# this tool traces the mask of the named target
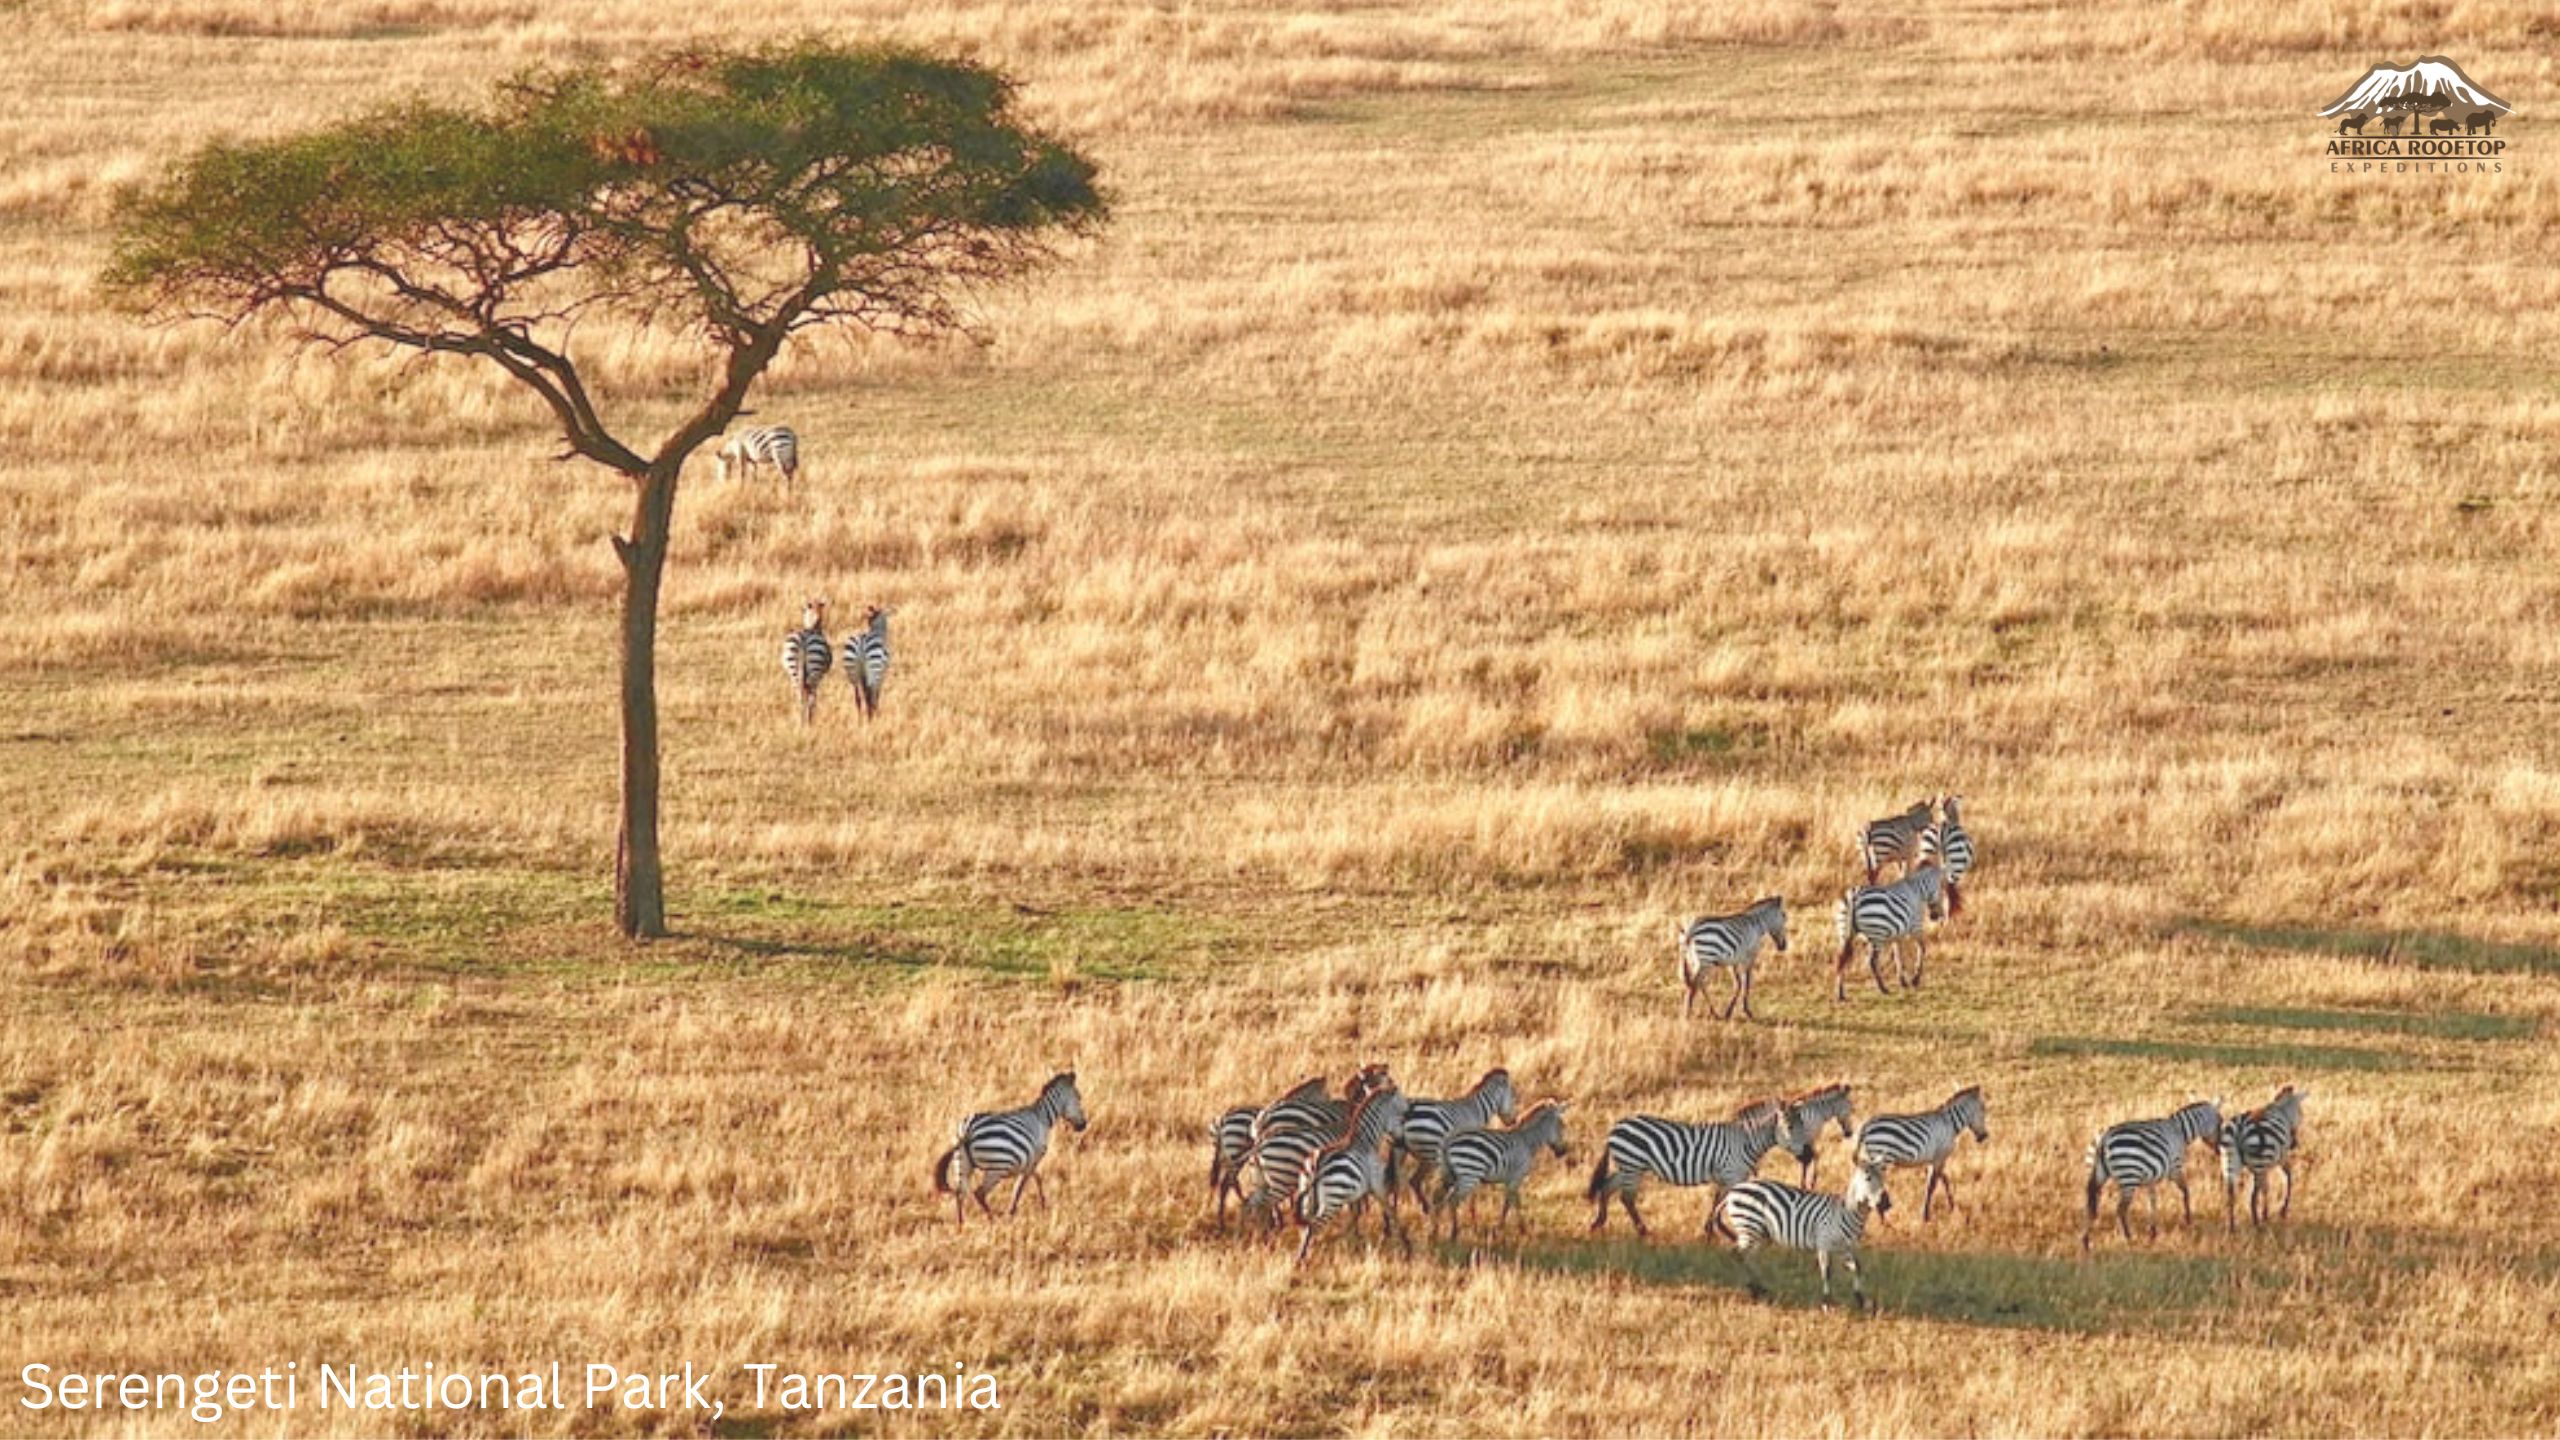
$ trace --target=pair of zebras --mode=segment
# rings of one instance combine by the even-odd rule
[[[1411,1246],[1394,1219],[1398,1191],[1406,1188],[1427,1212],[1446,1211],[1453,1241],[1467,1206],[1482,1189],[1498,1185],[1506,1197],[1496,1227],[1518,1214],[1520,1191],[1542,1153],[1565,1154],[1566,1101],[1548,1097],[1521,1114],[1511,1076],[1503,1067],[1490,1070],[1465,1094],[1445,1100],[1405,1096],[1386,1066],[1373,1064],[1354,1072],[1336,1099],[1322,1076],[1311,1077],[1267,1103],[1233,1106],[1212,1123],[1210,1180],[1222,1225],[1230,1198],[1274,1229],[1282,1222],[1282,1205],[1303,1228],[1297,1259],[1304,1262],[1325,1226],[1339,1218],[1355,1226],[1360,1212],[1378,1202],[1381,1234]],[[1435,1175],[1441,1184],[1437,1197],[1427,1187]],[[1497,1118],[1509,1128],[1490,1128]]]
[[[2132,1239],[2128,1213],[2136,1197],[2147,1188],[2152,1194],[2150,1234],[2159,1234],[2158,1187],[2165,1182],[2179,1190],[2186,1221],[2193,1223],[2192,1200],[2184,1172],[2187,1153],[2199,1141],[2218,1151],[2223,1171],[2227,1228],[2236,1229],[2238,1187],[2244,1175],[2250,1182],[2249,1210],[2254,1224],[2264,1223],[2269,1173],[2280,1173],[2286,1183],[2277,1217],[2288,1217],[2294,1186],[2293,1164],[2300,1140],[2302,1100],[2308,1091],[2287,1084],[2265,1106],[2224,1117],[2219,1101],[2197,1100],[2166,1117],[2121,1123],[2104,1131],[2089,1147],[2083,1249],[2089,1249],[2104,1191],[2111,1182],[2118,1188],[2116,1215],[2123,1236]]]
[[[802,627],[786,632],[781,649],[781,664],[793,687],[803,725],[812,721],[820,687],[833,662],[834,648],[826,628],[827,600],[813,597],[805,602]],[[866,629],[848,636],[843,643],[843,670],[866,720],[876,716],[882,687],[889,665],[888,623],[892,610],[874,605],[866,611]]]
[[[1881,976],[1881,957],[1890,949],[1902,988],[1918,988],[1925,968],[1925,925],[1962,910],[1962,882],[1974,866],[1974,845],[1961,820],[1962,796],[1919,801],[1906,812],[1867,823],[1860,831],[1859,851],[1866,868],[1866,883],[1845,893],[1835,909],[1835,931],[1841,947],[1835,962],[1835,1000],[1846,999],[1845,978],[1859,941],[1868,943],[1868,967],[1880,993],[1891,994]],[[1788,949],[1784,898],[1771,895],[1733,914],[1697,918],[1676,927],[1680,975],[1685,989],[1684,1014],[1692,1011],[1709,974],[1719,968],[1729,971],[1733,987],[1718,1017],[1729,1018],[1738,1006],[1746,1019],[1756,1018],[1751,1005],[1757,959],[1764,941],[1784,955]],[[1884,866],[1899,863],[1905,873],[1892,883],[1878,883]],[[1900,948],[1907,939],[1915,950],[1914,964],[1905,972]]]

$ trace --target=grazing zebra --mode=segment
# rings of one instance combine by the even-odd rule
[[[1877,1115],[1860,1126],[1853,1147],[1853,1163],[1862,1168],[1901,1168],[1925,1166],[1928,1172],[1922,1216],[1924,1222],[1931,1216],[1935,1192],[1944,1186],[1952,1211],[1956,1206],[1952,1185],[1945,1175],[1945,1166],[1961,1134],[1969,1129],[1979,1145],[1988,1141],[1984,1096],[1977,1085],[1958,1090],[1937,1109],[1915,1114]]]
[[[1810,1153],[1810,1141],[1800,1134],[1785,1133],[1785,1103],[1769,1099],[1744,1108],[1734,1120],[1720,1123],[1692,1124],[1644,1114],[1620,1120],[1611,1126],[1585,1192],[1596,1208],[1589,1229],[1597,1231],[1607,1223],[1609,1200],[1618,1199],[1641,1237],[1649,1233],[1636,1205],[1636,1193],[1648,1175],[1674,1187],[1714,1186],[1717,1193],[1710,1199],[1709,1218],[1712,1223],[1714,1202],[1725,1191],[1751,1178],[1770,1149],[1782,1145],[1800,1158]]]
[[[1393,1235],[1410,1251],[1411,1240],[1402,1234],[1394,1218],[1389,1170],[1380,1150],[1407,1118],[1410,1102],[1394,1090],[1386,1090],[1364,1097],[1352,1112],[1345,1135],[1310,1158],[1296,1189],[1296,1211],[1304,1231],[1296,1259],[1303,1264],[1325,1223],[1348,1210],[1353,1212],[1352,1224],[1356,1225],[1356,1212],[1373,1198],[1381,1199],[1381,1236]]]
[[[786,632],[781,648],[781,664],[792,683],[799,705],[801,722],[805,725],[812,722],[820,684],[831,665],[832,645],[824,627],[828,604],[824,598],[812,597],[805,602],[802,628]]]
[[[2226,1198],[2226,1229],[2236,1230],[2236,1197],[2240,1177],[2245,1170],[2251,1181],[2250,1204],[2253,1226],[2265,1223],[2264,1204],[2268,1170],[2280,1170],[2285,1180],[2283,1200],[2277,1218],[2288,1218],[2294,1185],[2293,1157],[2298,1145],[2304,1091],[2288,1084],[2264,1107],[2232,1116],[2221,1125],[2218,1146],[2221,1152]]]
[[[889,608],[874,606],[866,611],[866,630],[847,637],[843,646],[844,671],[857,696],[858,702],[866,721],[876,716],[883,681],[889,668],[888,620],[893,612]]]
[[[1867,1305],[1857,1251],[1869,1213],[1887,1214],[1892,1206],[1882,1168],[1862,1167],[1855,1171],[1843,1197],[1837,1198],[1778,1181],[1754,1178],[1735,1187],[1723,1197],[1715,1212],[1715,1225],[1733,1237],[1753,1294],[1767,1294],[1752,1261],[1753,1252],[1763,1244],[1814,1252],[1821,1277],[1823,1305],[1829,1306],[1831,1268],[1835,1256],[1846,1265],[1852,1281],[1854,1302],[1862,1309]]]
[[[1062,1119],[1080,1133],[1088,1125],[1073,1070],[1054,1075],[1031,1105],[1011,1111],[972,1114],[959,1127],[957,1143],[936,1160],[933,1171],[935,1189],[953,1195],[956,1215],[965,1223],[965,1196],[972,1195],[991,1219],[987,1193],[1006,1178],[1015,1178],[1016,1186],[1009,1214],[1018,1212],[1026,1185],[1036,1185],[1044,1209],[1048,1203],[1038,1169],[1045,1156],[1053,1126]],[[973,1173],[980,1177],[973,1191],[969,1184]]]
[[[1450,1240],[1456,1240],[1463,1208],[1478,1188],[1489,1182],[1502,1185],[1506,1199],[1494,1228],[1519,1213],[1521,1187],[1531,1173],[1540,1149],[1549,1149],[1560,1160],[1566,1156],[1564,1128],[1566,1101],[1550,1098],[1537,1104],[1512,1130],[1471,1130],[1449,1138],[1441,1157],[1442,1191],[1437,1204],[1450,1212]]]
[[[1242,1171],[1254,1144],[1253,1125],[1268,1106],[1248,1105],[1229,1109],[1211,1127],[1213,1155],[1209,1181],[1216,1198],[1218,1223],[1224,1225],[1229,1197],[1243,1198]],[[1274,1103],[1284,1104],[1296,1100],[1323,1097],[1326,1081],[1320,1075],[1302,1082]]]
[[[1425,1200],[1425,1181],[1437,1169],[1446,1140],[1456,1134],[1485,1127],[1497,1116],[1506,1123],[1516,1122],[1516,1095],[1507,1069],[1497,1067],[1487,1072],[1464,1096],[1451,1100],[1414,1100],[1395,1138],[1388,1171],[1391,1183],[1399,1163],[1408,1156],[1416,1163],[1409,1183],[1417,1202]]]
[[[1933,821],[1933,805],[1929,799],[1917,801],[1907,812],[1869,822],[1861,828],[1859,847],[1866,872],[1866,884],[1874,886],[1884,865],[1899,862],[1907,867],[1915,858],[1920,837]]]
[[[1781,1137],[1795,1137],[1788,1147],[1800,1163],[1800,1184],[1811,1185],[1815,1166],[1815,1145],[1825,1124],[1835,1124],[1843,1141],[1852,1138],[1852,1101],[1850,1089],[1845,1083],[1834,1083],[1801,1093],[1784,1101],[1780,1131]]]
[[[1734,988],[1718,1018],[1729,1018],[1738,1002],[1745,1019],[1752,1019],[1751,994],[1759,949],[1765,937],[1780,955],[1787,952],[1786,917],[1783,898],[1772,896],[1731,915],[1698,918],[1676,928],[1680,971],[1686,991],[1684,1017],[1692,1011],[1697,993],[1711,970],[1720,967],[1730,969]]]
[[[1944,867],[1949,914],[1961,914],[1963,906],[1962,884],[1972,867],[1974,854],[1970,837],[1963,827],[1959,813],[1963,797],[1949,794],[1940,800],[1941,820],[1923,832],[1919,847],[1919,862],[1926,863],[1934,860]]]
[[[725,483],[735,468],[743,477],[761,465],[772,464],[786,481],[796,479],[799,463],[799,449],[796,432],[785,426],[751,427],[729,438],[717,454],[718,475]]]
[[[2132,1240],[2128,1214],[2136,1193],[2164,1181],[2174,1184],[2181,1194],[2188,1222],[2192,1224],[2192,1202],[2183,1169],[2188,1148],[2198,1140],[2215,1145],[2221,1128],[2220,1101],[2197,1100],[2166,1118],[2123,1122],[2107,1128],[2092,1144],[2085,1160],[2089,1167],[2086,1195],[2087,1218],[2082,1239],[2084,1251],[2089,1248],[2103,1190],[2110,1181],[2118,1187],[2117,1218],[2125,1239]],[[2158,1236],[2158,1191],[2153,1189],[2150,1235]]]
[[[1944,917],[1944,869],[1931,861],[1913,866],[1902,878],[1885,885],[1869,885],[1847,891],[1835,911],[1835,931],[1842,945],[1835,963],[1835,1000],[1845,1000],[1845,977],[1859,939],[1869,944],[1868,964],[1879,993],[1891,995],[1880,974],[1880,956],[1889,947],[1896,957],[1897,981],[1904,989],[1919,988],[1925,964],[1925,923]],[[1902,945],[1907,939],[1915,950],[1915,960],[1906,977],[1902,962]]]

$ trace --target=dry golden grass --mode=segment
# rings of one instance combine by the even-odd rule
[[[2560,828],[2556,183],[2536,126],[2554,77],[2548,10],[2518,3],[1854,8],[1805,1],[1360,5],[32,1],[0,73],[0,1067],[0,1363],[150,1370],[339,1361],[994,1369],[1001,1414],[726,1416],[729,1432],[2547,1433],[2560,1418],[2560,1223],[2551,1212]],[[759,398],[807,440],[801,492],[696,480],[682,502],[663,644],[675,942],[631,952],[607,938],[613,488],[555,462],[535,409],[470,371],[298,358],[267,337],[137,328],[97,308],[106,192],[214,133],[268,132],[547,59],[819,29],[957,46],[1020,72],[1034,107],[1102,155],[1121,210],[1108,237],[988,312],[988,346],[812,345]],[[1958,1161],[1963,1215],[1875,1242],[1876,1319],[1815,1312],[1803,1262],[1777,1304],[1749,1302],[1730,1256],[1689,1243],[1698,1197],[1656,1198],[1657,1242],[1583,1240],[1582,1174],[1610,1116],[1705,1111],[1837,1075],[1872,1109],[1987,1086],[1995,1141]],[[1574,1103],[1575,1164],[1538,1177],[1527,1244],[1399,1256],[1336,1241],[1307,1270],[1208,1228],[1201,1125],[1225,1105],[1370,1057],[1443,1094],[1493,1062]],[[2307,1082],[2311,1157],[2290,1231],[2076,1247],[2079,1155],[2106,1120]],[[1985,866],[1919,995],[1830,1004],[1823,943],[1856,821],[1942,787],[1966,791]],[[2311,111],[2374,60],[2443,51],[2521,107],[2503,175],[2346,181],[2327,173]],[[1015,1103],[1074,1061],[1096,1122],[1051,1160],[1052,1213],[955,1230],[925,1176],[962,1112]],[[885,718],[860,728],[842,691],[798,734],[770,650],[808,590],[900,606]],[[1763,970],[1758,1027],[1679,1023],[1668,922],[1777,889],[1797,903],[1796,954]],[[587,334],[640,426],[679,403],[693,363],[675,336]],[[698,1431],[707,1417],[568,1412],[532,1429]],[[12,1429],[166,1433],[191,1421],[25,1416]],[[378,1432],[511,1431],[520,1417],[369,1417]],[[205,1432],[329,1429],[311,1409]]]

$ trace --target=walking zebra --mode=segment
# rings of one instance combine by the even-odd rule
[[[1830,1305],[1832,1262],[1837,1257],[1849,1269],[1856,1306],[1867,1306],[1857,1252],[1869,1213],[1887,1214],[1892,1206],[1882,1169],[1864,1166],[1855,1171],[1843,1197],[1836,1198],[1779,1181],[1756,1179],[1739,1184],[1724,1196],[1715,1213],[1716,1226],[1733,1237],[1753,1294],[1767,1294],[1751,1258],[1761,1245],[1815,1252],[1822,1285],[1822,1304]]]
[[[1381,1199],[1381,1235],[1398,1238],[1409,1252],[1411,1240],[1402,1234],[1394,1218],[1389,1170],[1380,1150],[1409,1114],[1409,1101],[1390,1089],[1367,1096],[1352,1111],[1345,1136],[1311,1157],[1296,1191],[1296,1211],[1304,1230],[1296,1261],[1304,1263],[1325,1223],[1348,1210],[1353,1212],[1352,1224],[1356,1227],[1357,1210],[1374,1198]]]
[[[2128,1216],[2135,1194],[2165,1181],[2175,1185],[2181,1195],[2188,1223],[2192,1224],[2192,1202],[2183,1169],[2188,1148],[2198,1140],[2215,1145],[2221,1128],[2220,1101],[2197,1100],[2165,1118],[2124,1122],[2107,1128],[2092,1144],[2085,1160],[2089,1167],[2086,1195],[2087,1218],[2082,1239],[2084,1251],[2089,1248],[2102,1193],[2109,1181],[2118,1187],[2117,1219],[2125,1239],[2132,1240]],[[2150,1236],[2158,1236],[2158,1192],[2153,1189]]]
[[[1880,993],[1891,995],[1881,976],[1880,957],[1888,947],[1896,957],[1897,981],[1904,989],[1919,988],[1925,964],[1925,923],[1944,917],[1944,869],[1933,862],[1923,862],[1889,885],[1867,885],[1846,892],[1835,913],[1835,931],[1842,945],[1835,963],[1835,1000],[1845,1000],[1845,976],[1859,939],[1868,941],[1870,972]],[[1915,960],[1906,977],[1902,963],[1902,945],[1907,939],[1915,950]]]
[[[1401,1162],[1408,1157],[1416,1162],[1409,1183],[1417,1202],[1425,1202],[1425,1181],[1437,1170],[1446,1141],[1455,1134],[1483,1128],[1497,1117],[1507,1123],[1516,1122],[1516,1095],[1507,1069],[1497,1067],[1487,1072],[1464,1096],[1451,1100],[1414,1100],[1395,1138],[1388,1171],[1391,1183]]]
[[[2288,1084],[2263,1108],[2234,1115],[2223,1123],[2219,1134],[2226,1198],[2226,1229],[2236,1230],[2236,1204],[2238,1183],[2244,1170],[2250,1178],[2250,1204],[2253,1226],[2265,1223],[2264,1204],[2268,1170],[2279,1170],[2285,1179],[2284,1196],[2276,1218],[2288,1218],[2294,1185],[2293,1157],[2298,1144],[2304,1091]]]
[[[1045,1186],[1038,1173],[1053,1127],[1062,1119],[1080,1133],[1087,1125],[1074,1072],[1066,1071],[1049,1080],[1031,1105],[1011,1111],[972,1114],[960,1125],[956,1144],[936,1160],[933,1170],[935,1189],[954,1196],[955,1214],[965,1224],[965,1197],[973,1196],[991,1219],[993,1214],[986,1197],[991,1188],[1010,1177],[1016,1182],[1009,1214],[1018,1212],[1026,1185],[1036,1185],[1044,1209],[1047,1205]],[[973,1190],[969,1184],[973,1174],[980,1177]]]
[[[1566,1156],[1564,1129],[1566,1102],[1557,1098],[1540,1102],[1511,1130],[1472,1130],[1450,1137],[1441,1157],[1442,1191],[1437,1204],[1450,1212],[1450,1240],[1456,1240],[1463,1209],[1476,1190],[1488,1182],[1502,1185],[1506,1199],[1494,1228],[1519,1213],[1521,1187],[1533,1170],[1539,1149],[1549,1149],[1560,1160]]]
[[[1876,1115],[1859,1128],[1853,1147],[1853,1163],[1862,1168],[1901,1168],[1925,1166],[1928,1173],[1921,1219],[1930,1219],[1935,1192],[1943,1185],[1952,1211],[1957,1204],[1944,1169],[1961,1134],[1969,1129],[1979,1145],[1988,1141],[1984,1096],[1977,1085],[1958,1090],[1937,1109],[1915,1114]]]
[[[772,464],[786,481],[796,479],[799,463],[799,449],[796,432],[785,426],[751,427],[729,438],[717,453],[718,476],[725,482],[735,468],[743,477],[762,465]]]
[[[1213,1154],[1209,1182],[1216,1199],[1218,1223],[1225,1224],[1228,1197],[1243,1198],[1242,1171],[1254,1144],[1253,1123],[1269,1106],[1248,1105],[1228,1109],[1211,1127]],[[1284,1104],[1294,1100],[1323,1097],[1326,1083],[1319,1075],[1302,1082],[1274,1103]]]
[[[1641,1237],[1650,1234],[1636,1205],[1636,1193],[1648,1176],[1677,1187],[1714,1186],[1717,1193],[1710,1198],[1709,1221],[1723,1192],[1753,1177],[1769,1150],[1782,1144],[1801,1159],[1810,1152],[1810,1141],[1800,1134],[1782,1134],[1787,1115],[1783,1102],[1769,1099],[1744,1108],[1733,1121],[1697,1125],[1644,1114],[1619,1120],[1608,1131],[1585,1194],[1596,1206],[1590,1230],[1603,1229],[1612,1197],[1618,1199]]]
[[[1949,914],[1961,914],[1963,906],[1962,884],[1972,867],[1974,856],[1972,843],[1961,822],[1960,813],[1963,796],[1951,794],[1942,798],[1940,808],[1943,818],[1922,833],[1919,848],[1920,863],[1935,861],[1944,866]]]
[[[1344,1098],[1337,1100],[1326,1093],[1322,1077],[1310,1077],[1258,1112],[1252,1125],[1255,1143],[1284,1130],[1308,1128],[1338,1130],[1355,1104],[1369,1093],[1392,1086],[1387,1065],[1369,1063],[1354,1073],[1346,1084]]]
[[[1852,1139],[1852,1102],[1850,1088],[1844,1083],[1832,1083],[1800,1094],[1782,1102],[1781,1138],[1794,1137],[1788,1147],[1800,1163],[1800,1183],[1809,1186],[1813,1180],[1816,1157],[1815,1145],[1826,1124],[1836,1125],[1842,1140]]]
[[[813,719],[820,684],[830,667],[833,647],[824,627],[829,602],[822,598],[812,597],[805,602],[802,628],[785,632],[781,651],[781,663],[794,688],[802,724],[809,724]]]
[[[1861,828],[1860,853],[1866,869],[1866,884],[1875,886],[1882,868],[1887,864],[1899,862],[1908,867],[1916,856],[1920,837],[1933,821],[1933,805],[1929,799],[1921,799],[1906,812],[1869,822]]]
[[[1254,1169],[1258,1181],[1245,1196],[1242,1207],[1247,1215],[1261,1217],[1269,1227],[1281,1223],[1283,1203],[1294,1197],[1306,1168],[1315,1155],[1348,1133],[1349,1113],[1365,1099],[1398,1089],[1382,1065],[1367,1066],[1355,1078],[1344,1101],[1336,1101],[1320,1096],[1277,1103],[1256,1120],[1258,1135],[1247,1161]]]
[[[1786,917],[1783,898],[1772,895],[1733,915],[1701,917],[1676,928],[1680,970],[1685,989],[1684,1017],[1692,1011],[1698,991],[1711,970],[1720,967],[1730,970],[1734,988],[1718,1018],[1729,1018],[1738,1002],[1745,1019],[1752,1019],[1751,994],[1758,952],[1765,937],[1780,955],[1787,952]]]
[[[889,668],[888,620],[893,612],[889,608],[874,606],[866,611],[866,630],[847,637],[843,647],[844,671],[857,696],[858,702],[866,721],[876,716],[883,681]]]

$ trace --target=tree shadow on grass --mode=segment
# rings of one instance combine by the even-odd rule
[[[2172,935],[2191,935],[2252,948],[2366,958],[2428,970],[2451,970],[2477,974],[2504,973],[2560,975],[2560,951],[2543,946],[2489,942],[2447,932],[2370,930],[2347,928],[2277,927],[2247,926],[2195,917],[2173,921],[2168,928]]]
[[[2230,1256],[2182,1253],[2098,1253],[2086,1258],[1991,1252],[1899,1251],[1871,1241],[1861,1251],[1868,1293],[1881,1313],[1987,1327],[2089,1334],[2158,1333],[2190,1326],[2199,1315],[2233,1304],[2235,1260]],[[1750,1293],[1740,1259],[1728,1244],[1620,1241],[1597,1243],[1535,1240],[1516,1251],[1516,1262],[1526,1269],[1585,1276],[1617,1276],[1644,1285],[1724,1291],[1746,1299]],[[1810,1307],[1819,1303],[1820,1286],[1813,1258],[1796,1252],[1764,1252],[1756,1262],[1774,1305]],[[1850,1296],[1845,1270],[1834,1269],[1834,1300],[1845,1307]],[[1464,1261],[1469,1247],[1433,1246],[1443,1260]]]
[[[2534,1017],[2470,1011],[2419,1012],[2366,1008],[2208,1007],[2193,1011],[2194,1018],[2205,1023],[2272,1029],[2402,1035],[2441,1039],[2498,1040],[2529,1038],[2538,1032],[2540,1025]]]

